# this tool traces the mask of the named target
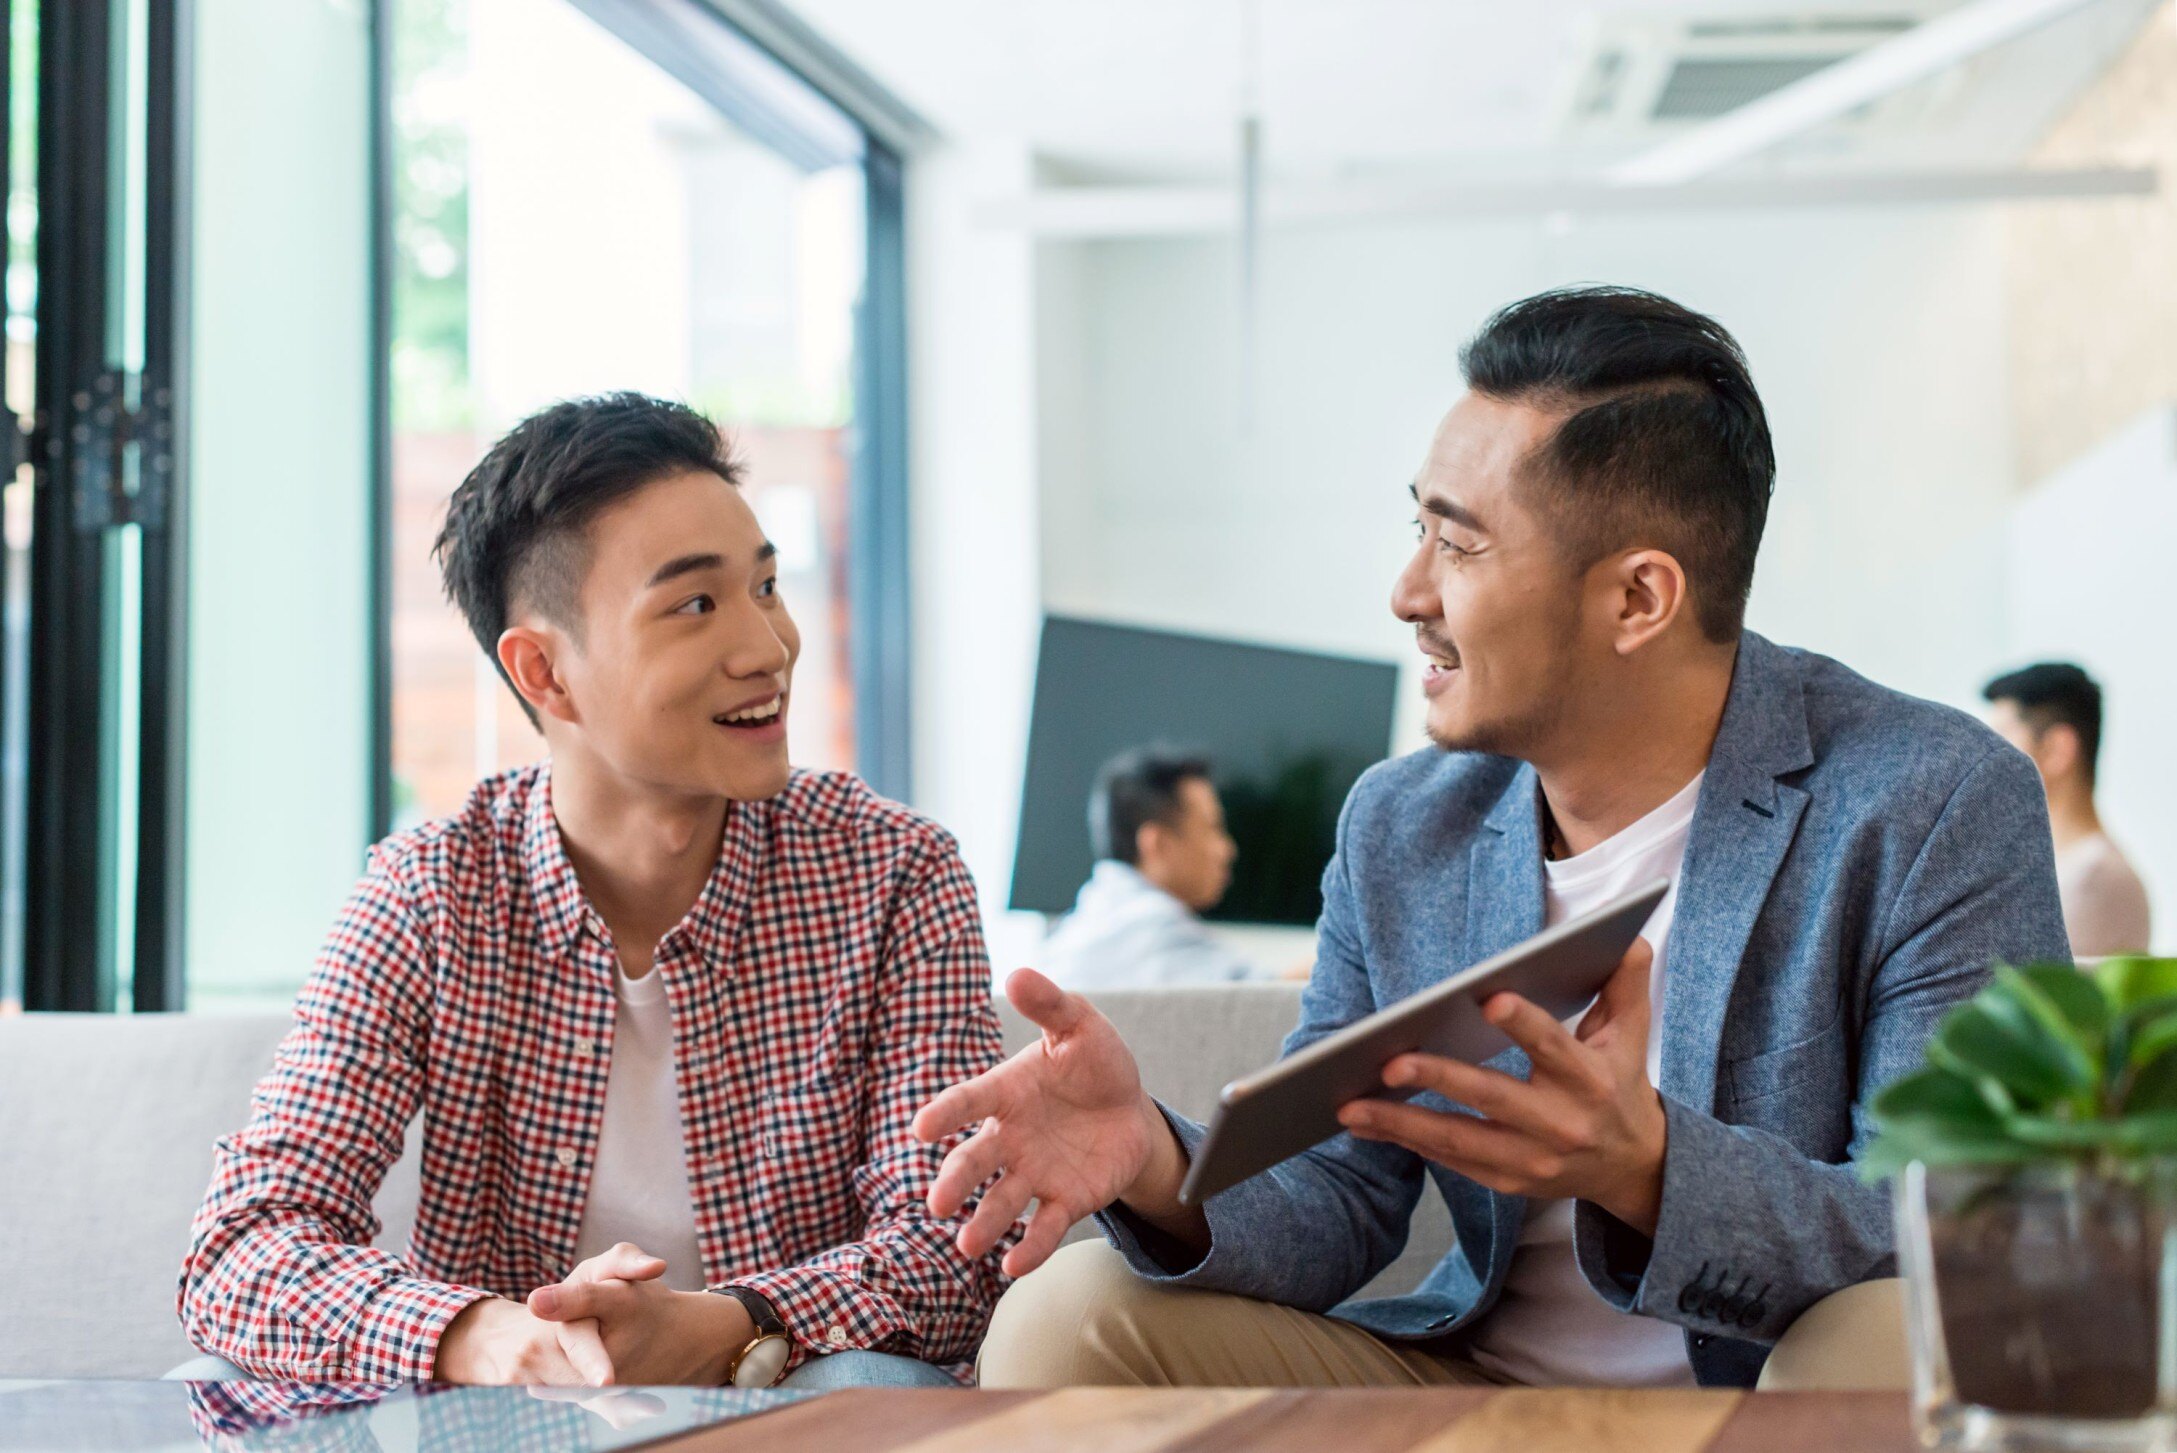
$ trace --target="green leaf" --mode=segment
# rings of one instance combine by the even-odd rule
[[[1881,1133],[1860,1156],[1855,1166],[1864,1181],[1874,1183],[1891,1177],[1916,1160],[1931,1166],[2027,1164],[2049,1158],[2050,1151],[1998,1134],[1976,1135],[1924,1135],[1909,1129]]]
[[[2106,1016],[2101,997],[2092,984],[2067,971],[2092,1007],[2080,1010],[2094,1021],[2090,1037],[2082,1033],[2064,1000],[2077,1004],[2080,995],[2069,989],[2052,992],[2046,982],[2008,965],[1996,965],[1994,982],[1979,996],[1979,1003],[1999,1017],[2010,1021],[2022,1037],[2036,1040],[2060,1067],[2072,1090],[2095,1091],[2102,1082]]]
[[[2169,1001],[2171,1007],[2157,1011],[2143,1022],[2131,1024],[2126,1059],[2133,1068],[2142,1069],[2173,1047],[2177,1047],[2177,1001]]]
[[[2127,1116],[2136,1117],[2164,1111],[2177,1111],[2177,1053],[2165,1052],[2147,1063],[2135,1073],[2120,1110]]]
[[[2009,971],[2020,981],[2045,997],[2049,1005],[2060,1013],[2063,1022],[2060,1030],[2082,1046],[2101,1046],[2105,1041],[2113,1017],[2109,1000],[2095,981],[2068,964],[2036,964]]]
[[[2102,989],[2106,998],[2120,1013],[2134,1009],[2154,999],[2177,996],[2177,959],[2128,956],[2104,960],[2090,972]]]
[[[2016,1003],[1986,993],[1952,1011],[1940,1025],[1929,1050],[1936,1063],[1969,1076],[1995,1081],[2028,1106],[2037,1107],[2062,1098],[2080,1087],[2072,1073],[2072,1065],[2046,1043],[2047,1037]]]
[[[2156,1154],[2177,1152],[2177,1110],[2166,1110],[2155,1113],[2132,1115],[2116,1123],[2122,1133],[2121,1139],[2125,1148],[2139,1154]]]
[[[2072,1120],[2030,1115],[2016,1115],[2005,1118],[2005,1129],[2018,1141],[2052,1150],[2067,1151],[2088,1151],[2121,1148],[2125,1143],[2126,1122],[2116,1119],[2096,1119]]]
[[[2004,1122],[1973,1079],[1944,1068],[1928,1068],[1906,1075],[1881,1090],[1870,1105],[1878,1124],[1885,1130],[1926,1127],[1934,1133],[1996,1133]]]

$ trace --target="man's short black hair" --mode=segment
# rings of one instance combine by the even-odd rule
[[[1135,865],[1139,859],[1138,838],[1140,829],[1151,821],[1171,825],[1179,815],[1181,784],[1191,779],[1211,781],[1211,766],[1204,756],[1159,745],[1130,750],[1106,763],[1099,772],[1089,805],[1090,838],[1097,857]]]
[[[601,510],[664,476],[689,470],[708,470],[737,486],[743,472],[717,425],[689,406],[631,391],[560,401],[523,419],[494,444],[454,492],[434,548],[448,598],[458,607],[486,655],[498,666],[496,645],[518,605],[528,606],[564,628],[579,632],[579,591],[589,563],[584,530]],[[534,725],[537,713],[521,702]]]
[[[1775,458],[1764,411],[1739,344],[1716,321],[1652,293],[1621,287],[1585,286],[1549,291],[1510,305],[1491,317],[1459,355],[1469,388],[1491,398],[1565,412],[1566,418],[1522,466],[1522,482],[1581,571],[1614,551],[1643,544],[1669,551],[1687,572],[1691,601],[1704,635],[1721,644],[1739,635],[1774,481]]]
[[[2037,663],[1996,677],[1983,688],[1983,697],[1990,703],[2011,702],[2036,736],[2057,724],[2071,726],[2078,738],[2087,781],[2091,784],[2095,778],[2103,725],[2103,696],[2100,686],[2078,665],[2066,662]]]

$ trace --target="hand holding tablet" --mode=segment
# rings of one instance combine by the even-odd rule
[[[1402,1055],[1419,1054],[1478,1065],[1512,1045],[1513,1039],[1483,1016],[1482,1006],[1498,993],[1516,993],[1556,1021],[1572,1016],[1593,1000],[1617,968],[1669,887],[1659,879],[1580,918],[1566,922],[1382,1011],[1355,1022],[1257,1073],[1228,1085],[1179,1196],[1186,1205],[1199,1205],[1210,1196],[1346,1130],[1340,1109],[1360,1099],[1405,1100],[1431,1087],[1420,1083],[1393,1089],[1384,1083],[1384,1068]]]

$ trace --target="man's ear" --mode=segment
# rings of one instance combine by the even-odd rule
[[[1160,861],[1169,831],[1162,823],[1152,820],[1142,824],[1137,830],[1135,844],[1135,865],[1139,867],[1154,860]]]
[[[2068,723],[2056,722],[2044,727],[2036,742],[2035,757],[2045,777],[2053,782],[2077,775],[2082,764],[2081,740],[2076,729]]]
[[[566,646],[558,631],[523,625],[508,627],[497,640],[497,660],[520,696],[539,714],[572,723],[579,720],[574,704],[556,669],[557,654]]]
[[[1670,553],[1653,549],[1641,549],[1611,558],[1596,567],[1607,572],[1608,590],[1606,597],[1611,614],[1614,649],[1622,656],[1629,655],[1661,634],[1690,607],[1688,584],[1684,568]]]

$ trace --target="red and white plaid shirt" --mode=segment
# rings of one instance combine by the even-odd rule
[[[461,812],[380,843],[299,996],[291,1028],[239,1134],[222,1139],[179,1283],[179,1311],[192,1343],[260,1375],[321,1381],[428,1379],[441,1332],[460,1310],[489,1293],[517,1298],[570,1272],[601,1129],[615,1025],[614,950],[607,927],[583,895],[550,808],[549,767],[538,765],[482,783]],[[946,1150],[910,1136],[912,1114],[934,1094],[997,1063],[1000,1043],[974,889],[949,834],[847,775],[797,772],[779,798],[730,806],[719,861],[695,907],[657,946],[655,965],[669,996],[685,1155],[706,1285],[746,1285],[768,1297],[794,1338],[796,1364],[812,1349],[875,1348],[965,1370],[1004,1284],[997,1251],[970,1263],[922,1200]],[[422,1197],[407,1256],[377,1249],[372,1200],[420,1110]]]

